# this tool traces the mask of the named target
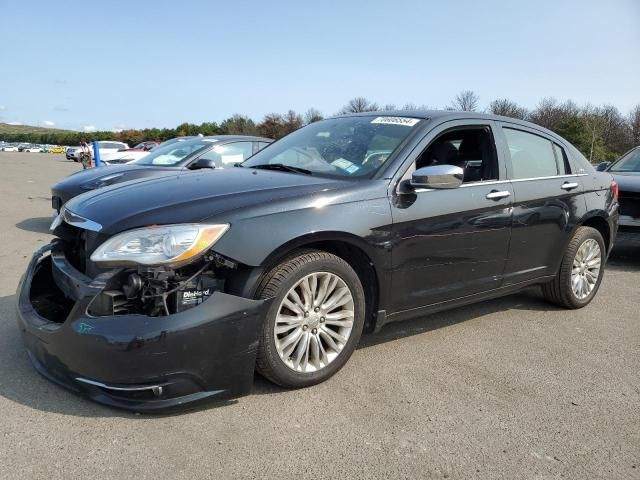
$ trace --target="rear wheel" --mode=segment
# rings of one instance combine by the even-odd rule
[[[261,284],[259,298],[274,298],[263,325],[257,361],[257,370],[264,376],[275,383],[286,387],[299,388],[320,383],[335,374],[347,361],[357,346],[363,329],[365,313],[365,300],[364,291],[357,275],[347,262],[336,256],[322,251],[306,251],[290,257],[269,272]]]
[[[543,293],[546,299],[552,303],[563,307],[572,309],[584,307],[593,299],[599,288],[604,273],[605,249],[604,241],[599,231],[591,227],[579,227],[567,247],[558,273],[554,279],[543,286]]]

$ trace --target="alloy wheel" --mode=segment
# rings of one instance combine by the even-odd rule
[[[600,247],[596,240],[589,238],[582,243],[577,251],[573,261],[571,277],[571,284],[572,290],[577,299],[583,300],[589,296],[596,286],[600,272],[602,260],[602,255]]]
[[[302,278],[289,290],[280,304],[275,322],[274,335],[277,352],[285,365],[296,372],[309,373],[315,372],[324,368],[336,359],[347,343],[351,335],[354,319],[354,299],[351,291],[345,282],[337,275],[329,272],[315,272]]]

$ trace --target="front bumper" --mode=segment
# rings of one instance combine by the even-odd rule
[[[93,298],[105,288],[109,272],[91,279],[75,269],[60,255],[46,255],[55,247],[55,243],[45,246],[35,253],[18,287],[17,298],[18,323],[30,358],[38,371],[50,380],[103,404],[140,412],[161,412],[188,405],[195,405],[211,399],[228,399],[248,393],[252,386],[259,327],[269,302],[253,300],[217,292],[199,306],[173,315],[157,317],[133,314],[95,317],[88,314],[87,309]],[[39,291],[49,287],[53,295],[63,295],[74,303],[70,311],[58,322],[46,319],[37,312],[31,294],[32,288]]]

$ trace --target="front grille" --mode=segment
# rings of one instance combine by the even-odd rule
[[[90,257],[96,248],[109,237],[106,235],[102,235],[96,232],[71,225],[63,221],[55,230],[54,234],[62,241],[62,248],[68,261],[75,269],[92,278],[106,270],[100,268],[90,261]]]
[[[73,237],[70,241],[66,241],[64,247],[64,253],[70,264],[79,271],[86,274],[86,231],[75,227],[70,227],[76,230]]]
[[[62,200],[60,197],[54,196],[52,198],[52,208],[57,211],[60,212],[60,210],[62,206]]]

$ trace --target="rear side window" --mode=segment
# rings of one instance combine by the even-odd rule
[[[540,136],[519,130],[508,128],[503,128],[510,153],[514,179],[519,179],[540,177],[555,176],[560,173],[558,167],[554,150],[554,144],[550,141]]]

